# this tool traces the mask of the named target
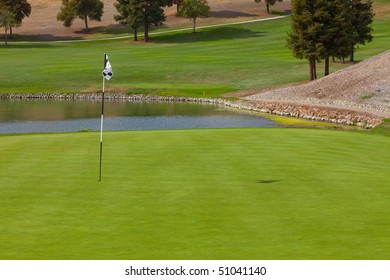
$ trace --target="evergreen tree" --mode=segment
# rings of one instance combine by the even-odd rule
[[[324,57],[326,53],[326,49],[323,41],[323,37],[326,32],[326,28],[324,23],[320,19],[326,15],[326,7],[324,10],[326,0],[294,0],[292,3],[292,31],[288,35],[288,46],[293,52],[294,56],[300,59],[309,59],[310,79],[313,80],[317,78],[316,69],[316,63],[320,61],[320,59]]]
[[[88,19],[93,20],[100,21],[103,14],[104,3],[100,0],[62,0],[62,5],[60,11],[57,16],[57,20],[63,21],[64,26],[69,27],[72,25],[74,19],[77,17],[85,21],[85,28],[88,32],[89,29],[88,24]]]
[[[163,7],[167,5],[168,3],[167,1],[161,0],[141,0],[140,4],[143,24],[144,30],[144,40],[145,42],[149,41],[149,28],[153,25],[158,26],[162,24],[165,20],[166,18],[165,16]]]
[[[351,25],[352,29],[351,31],[352,43],[350,53],[350,62],[354,61],[354,52],[357,44],[363,44],[363,45],[367,42],[371,42],[373,38],[372,33],[373,29],[369,26],[373,22],[374,14],[372,4],[373,4],[373,0],[365,0],[367,1],[359,0],[350,0],[351,7],[350,14]]]
[[[320,39],[323,43],[325,48],[325,52],[323,57],[325,60],[325,75],[329,75],[329,61],[330,57],[337,57],[342,59],[350,54],[350,46],[352,42],[350,34],[351,22],[349,18],[350,4],[350,0],[333,0],[324,3],[326,12],[326,16],[320,18],[324,25],[324,29],[325,33]]]
[[[197,18],[202,17],[207,17],[209,13],[210,9],[210,7],[207,2],[207,0],[184,0],[181,7],[178,15],[184,17],[189,18],[193,20],[193,33],[197,32],[196,31],[196,22]]]
[[[292,14],[292,30],[288,38],[288,45],[296,57],[302,59],[304,58],[309,60],[310,70],[310,80],[316,79],[316,62],[325,59],[325,75],[329,75],[329,57],[340,57],[344,62],[344,58],[350,55],[353,61],[353,52],[356,44],[363,44],[368,41],[372,41],[371,31],[373,30],[368,26],[372,21],[373,16],[372,7],[372,0],[367,0],[365,3],[360,0],[332,0],[328,1],[322,0],[294,0],[292,3],[293,16]]]
[[[114,19],[118,21],[123,24],[129,25],[134,31],[134,41],[138,41],[138,28],[142,26],[143,23],[142,2],[141,0],[116,0],[118,1],[114,5],[117,10],[119,14],[114,16]]]

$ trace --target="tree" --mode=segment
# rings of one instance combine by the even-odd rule
[[[15,18],[15,25],[14,26],[20,26],[24,18],[29,16],[31,13],[31,5],[26,1],[28,0],[0,0],[0,6],[3,5],[6,7],[8,7],[9,11],[13,13]],[[12,37],[13,33],[12,28],[13,26],[10,26],[9,30],[10,32],[10,37]]]
[[[324,46],[325,50],[323,58],[325,59],[325,68],[324,70],[325,76],[329,74],[329,61],[330,57],[337,57],[342,59],[350,54],[350,46],[352,42],[350,34],[351,22],[349,19],[350,9],[350,0],[335,0],[331,1],[328,1],[324,3],[323,11],[325,12],[323,16],[318,18],[317,20],[322,22],[324,29],[323,35],[319,38]]]
[[[308,59],[310,72],[310,80],[314,80],[317,78],[316,71],[316,64],[325,55],[326,51],[324,44],[321,42],[320,37],[325,33],[324,24],[319,20],[324,14],[323,8],[324,6],[325,0],[296,0],[292,2],[292,20],[291,18],[292,29],[291,33],[288,33],[288,46],[293,52],[294,56],[300,59]]]
[[[372,40],[370,24],[373,16],[372,7],[372,0],[368,0],[364,3],[360,0],[334,0],[330,1],[320,0],[295,0],[292,3],[293,16],[292,14],[292,31],[289,35],[288,40],[288,45],[296,57],[301,59],[305,58],[309,60],[310,68],[310,76],[311,80],[316,79],[316,71],[315,66],[318,61],[325,58],[325,75],[329,75],[329,56],[341,58],[344,62],[345,57],[351,55],[353,61],[353,52],[356,44]]]
[[[64,26],[69,27],[72,25],[74,19],[77,17],[85,21],[85,28],[88,32],[89,29],[88,24],[88,19],[93,20],[100,21],[103,14],[104,3],[100,0],[62,0],[62,5],[60,11],[57,16],[57,20],[63,21]]]
[[[267,13],[270,14],[270,5],[272,6],[277,2],[275,1],[281,2],[284,0],[264,0],[266,4]],[[261,0],[255,0],[256,3],[260,3],[263,1]]]
[[[8,9],[8,7],[6,7],[3,5],[1,6],[0,7],[0,27],[2,27],[4,28],[5,40],[5,44],[7,47],[8,43],[8,31],[11,27],[16,25],[17,23],[15,14]]]
[[[142,5],[141,6],[142,2],[141,0],[116,0],[118,1],[114,5],[117,10],[119,14],[114,16],[114,19],[119,22],[123,24],[129,25],[134,31],[134,41],[138,41],[138,28],[142,26],[143,22]]]
[[[179,11],[178,15],[183,17],[192,19],[193,21],[193,33],[197,32],[196,31],[196,22],[197,18],[202,17],[208,17],[210,9],[210,7],[207,2],[207,0],[184,0]]]
[[[370,0],[365,1],[359,0],[350,0],[351,6],[350,15],[351,19],[351,23],[352,31],[351,29],[352,44],[350,54],[350,61],[353,62],[354,60],[354,53],[357,44],[363,44],[363,45],[367,42],[371,42],[373,38],[372,33],[372,29],[370,25],[373,21],[374,14],[372,5],[374,1]]]
[[[163,8],[167,3],[165,1],[161,0],[141,0],[141,11],[144,30],[144,40],[145,42],[149,41],[149,28],[153,25],[158,26],[162,24],[165,20],[166,19]]]
[[[173,0],[173,4],[177,5],[177,14],[179,14],[180,8],[184,0]]]

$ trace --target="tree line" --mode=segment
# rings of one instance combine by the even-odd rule
[[[288,35],[288,46],[292,51],[295,57],[309,60],[310,77],[311,81],[317,78],[316,67],[317,62],[324,60],[324,71],[325,75],[329,75],[329,62],[330,58],[339,58],[344,62],[346,57],[350,56],[350,62],[354,61],[354,53],[358,44],[364,44],[373,40],[372,31],[370,25],[373,21],[374,14],[372,5],[374,1],[370,0],[292,0],[292,30]]]

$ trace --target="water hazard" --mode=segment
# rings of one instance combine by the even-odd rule
[[[261,116],[228,108],[213,104],[186,103],[174,102],[151,102],[117,101],[105,101],[104,130],[146,130],[169,129],[216,128],[270,127],[278,126],[275,122]],[[100,130],[101,102],[85,100],[0,100],[0,134],[27,133],[52,132],[70,132],[86,130]]]

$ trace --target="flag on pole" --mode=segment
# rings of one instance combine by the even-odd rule
[[[102,171],[102,161],[103,143],[103,128],[104,108],[104,104],[105,84],[105,80],[109,80],[112,78],[113,74],[111,65],[109,61],[108,56],[105,52],[104,55],[104,68],[102,73],[103,77],[102,96],[102,103],[101,122],[100,142],[100,164],[99,177],[99,181],[101,181]]]
[[[112,78],[113,74],[111,65],[108,58],[108,55],[105,53],[104,65],[104,69],[102,73],[104,78],[107,80],[110,80]]]

